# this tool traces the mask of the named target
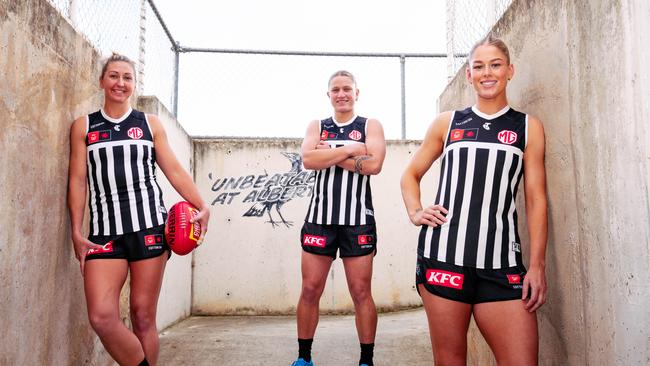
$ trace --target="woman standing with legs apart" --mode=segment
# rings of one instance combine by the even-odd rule
[[[402,193],[408,214],[413,224],[422,227],[419,237],[416,281],[427,314],[435,366],[466,365],[467,331],[471,315],[491,349],[499,365],[537,365],[538,337],[536,311],[546,301],[545,254],[547,235],[547,201],[545,187],[544,149],[545,141],[543,127],[539,120],[509,107],[505,87],[514,74],[507,47],[501,40],[488,36],[475,45],[470,54],[466,74],[476,93],[476,105],[460,111],[442,113],[432,123],[423,142],[406,169],[401,180]],[[527,272],[523,265],[515,204],[518,186],[523,176],[527,221],[530,240],[530,268]],[[436,159],[442,155],[440,179],[434,204],[422,206],[420,198],[420,180]]]
[[[202,230],[200,242],[207,228],[209,211],[188,173],[180,165],[170,147],[162,124],[155,115],[147,115],[130,107],[129,100],[135,85],[134,63],[124,56],[113,54],[104,64],[99,81],[104,93],[104,105],[101,110],[77,119],[71,127],[68,199],[72,230],[72,239],[83,277],[89,320],[109,354],[121,365],[155,365],[158,357],[159,343],[156,321],[156,310],[165,265],[170,253],[164,238],[164,227],[166,212],[155,174],[155,164],[158,164],[175,189],[188,201],[201,210],[194,220],[200,222]],[[121,321],[119,311],[119,296],[130,270],[130,313],[133,329],[129,330]],[[89,188],[90,233],[87,239],[81,234],[86,196],[86,180]]]

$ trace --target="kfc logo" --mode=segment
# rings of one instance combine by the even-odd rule
[[[511,284],[520,284],[521,282],[521,276],[517,274],[513,274],[515,275],[506,275],[508,280],[508,283]]]
[[[129,137],[132,139],[141,139],[143,136],[143,130],[138,127],[131,127],[127,132],[128,137]]]
[[[355,141],[359,141],[360,140],[362,136],[361,132],[357,131],[358,130],[354,130],[350,132],[348,136],[349,136],[349,138]]]
[[[456,273],[440,270],[427,270],[426,275],[427,283],[438,286],[442,286],[451,288],[461,290],[463,286],[464,275]]]
[[[325,247],[326,242],[326,238],[322,236],[317,236],[313,235],[305,234],[303,238],[303,245],[310,246],[321,247],[321,248]]]
[[[372,235],[358,235],[358,244],[361,245],[372,245],[374,240]]]
[[[144,237],[144,241],[146,246],[149,246],[159,244],[157,245],[162,244],[162,235],[158,234],[159,235],[148,235]]]
[[[109,241],[100,248],[102,249],[90,249],[87,254],[89,255],[94,254],[110,253],[113,252],[112,241]]]
[[[506,144],[510,145],[517,141],[517,135],[515,132],[507,130],[502,130],[504,131],[499,132],[497,136],[498,140],[503,143]]]

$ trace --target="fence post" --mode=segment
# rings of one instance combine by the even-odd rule
[[[401,54],[400,57],[400,62],[401,84],[401,124],[402,122],[401,129],[401,138],[404,139],[406,138],[406,97],[405,92],[406,94],[405,75],[405,55]]]
[[[137,93],[140,97],[144,92],[145,72],[145,61],[146,39],[146,0],[141,0],[140,25],[140,39],[139,46],[137,78]]]
[[[174,79],[173,102],[173,109],[172,113],[178,120],[178,95],[179,73],[179,61],[180,45],[177,41],[173,48],[175,55],[175,62]]]

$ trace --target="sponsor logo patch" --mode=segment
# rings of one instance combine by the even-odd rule
[[[94,124],[90,126],[90,130],[91,129],[95,128],[104,124],[106,122],[101,122]]]
[[[101,249],[90,249],[87,254],[89,255],[92,254],[98,254],[109,253],[113,252],[113,248],[112,246],[113,242],[111,241],[110,241],[103,245]]]
[[[143,130],[138,127],[131,127],[127,132],[128,137],[129,137],[132,139],[141,139],[143,136]]]
[[[103,141],[107,141],[111,140],[111,130],[103,130],[101,131],[96,131],[88,133],[87,137],[89,145],[90,144],[91,144]]]
[[[358,244],[361,245],[371,245],[374,243],[374,239],[373,235],[358,235]]]
[[[441,270],[436,270],[428,269],[426,275],[427,283],[438,286],[442,286],[455,289],[461,290],[463,286],[464,275],[452,272]]]
[[[521,276],[518,274],[509,274],[505,276],[507,276],[508,282],[510,284],[521,284]]]
[[[356,141],[360,140],[362,136],[361,132],[357,131],[358,130],[354,130],[349,133],[348,137],[353,140]]]
[[[328,137],[328,131],[323,130],[320,137],[320,140],[326,140]]]
[[[325,247],[326,243],[326,237],[313,235],[305,234],[303,237],[303,245],[310,246],[321,247],[321,248]]]
[[[144,236],[144,242],[146,246],[157,245],[158,245],[162,244],[163,240],[162,235],[160,234],[154,234],[152,235],[148,235]]]
[[[472,128],[468,129],[453,129],[450,134],[450,139],[452,142],[456,141],[465,140],[477,140],[478,130],[478,128]]]
[[[504,130],[500,132],[499,132],[497,136],[498,140],[503,143],[506,144],[510,145],[516,142],[517,140],[517,133],[514,132],[509,130]]]

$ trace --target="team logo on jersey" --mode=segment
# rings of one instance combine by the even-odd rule
[[[469,129],[453,129],[450,134],[450,141],[453,142],[463,140],[477,140],[478,130],[478,128],[471,128]]]
[[[359,141],[360,140],[362,136],[361,132],[357,131],[358,130],[354,130],[350,132],[348,136],[349,138],[355,141]]]
[[[132,127],[127,131],[127,135],[132,139],[141,139],[143,136],[143,130],[138,127]]]
[[[442,286],[455,289],[461,290],[463,286],[464,275],[462,274],[440,270],[436,270],[428,269],[426,275],[427,283],[437,286]]]
[[[93,254],[98,254],[109,253],[113,252],[113,248],[112,246],[113,242],[111,241],[109,241],[100,248],[102,249],[90,249],[87,253],[88,255]]]
[[[303,237],[303,245],[309,246],[322,247],[320,248],[325,247],[326,241],[326,237],[306,234]]]
[[[367,246],[365,245],[372,246],[374,242],[374,238],[373,235],[358,235],[358,244],[362,246]]]
[[[144,242],[146,246],[157,245],[161,245],[163,241],[162,235],[160,234],[151,234],[153,235],[148,235],[144,236]]]
[[[95,131],[88,133],[87,137],[89,145],[90,144],[91,144],[102,141],[107,141],[111,140],[111,130],[103,130],[101,131]]]
[[[503,143],[506,144],[510,145],[517,141],[517,133],[514,132],[509,130],[502,130],[504,131],[499,132],[497,136],[498,140]]]
[[[507,274],[508,283],[511,284],[521,284],[521,279],[522,281],[521,275],[517,274]]]
[[[486,130],[490,130],[490,126],[491,122],[487,122],[483,124],[482,127]]]

